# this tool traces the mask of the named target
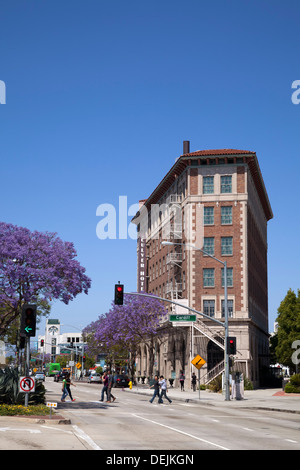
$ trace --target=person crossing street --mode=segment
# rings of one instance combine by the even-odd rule
[[[159,383],[161,391],[160,395],[160,399],[162,403],[163,401],[163,397],[164,397],[169,401],[167,402],[172,403],[172,401],[167,395],[167,384],[166,380],[161,374],[160,378]]]

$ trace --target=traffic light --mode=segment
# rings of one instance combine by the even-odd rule
[[[20,332],[20,336],[30,337],[34,337],[36,332],[36,312],[37,308],[36,305],[33,305],[27,304],[22,307],[21,322]]]
[[[227,340],[227,351],[228,355],[235,355],[236,353],[236,337],[228,337]]]
[[[115,294],[114,301],[115,305],[123,305],[123,299],[124,289],[124,285],[118,284],[116,284],[115,287]]]
[[[44,341],[45,340],[41,339],[41,347],[44,347]]]

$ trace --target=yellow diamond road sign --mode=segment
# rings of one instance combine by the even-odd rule
[[[78,362],[76,365],[77,369],[81,368],[81,363]]]
[[[197,355],[191,362],[198,370],[202,368],[201,367],[207,362],[199,355]]]

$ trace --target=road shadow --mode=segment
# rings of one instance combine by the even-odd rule
[[[63,410],[72,409],[76,409],[87,410],[91,409],[100,410],[105,410],[110,407],[115,405],[116,407],[117,403],[113,403],[97,402],[91,402],[77,401],[77,400],[73,402],[69,401],[63,402],[57,402],[57,409]]]

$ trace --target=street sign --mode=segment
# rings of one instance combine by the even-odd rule
[[[28,393],[30,392],[34,392],[35,390],[35,379],[32,377],[20,377],[19,386],[19,391],[22,392]]]
[[[199,371],[201,368],[206,362],[200,355],[197,355],[191,362]]]
[[[169,321],[172,322],[196,322],[196,315],[190,314],[170,314],[169,317]]]
[[[57,402],[46,402],[46,406],[52,408],[57,408]]]
[[[77,369],[80,369],[81,368],[81,364],[79,361],[76,365]]]
[[[46,406],[50,408],[50,420],[52,417],[52,408],[57,408],[57,402],[46,402]]]

